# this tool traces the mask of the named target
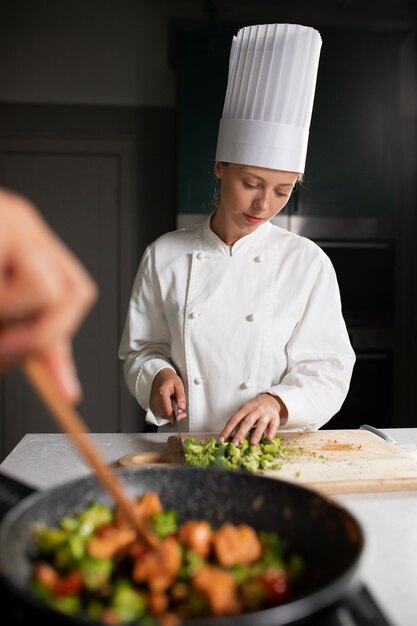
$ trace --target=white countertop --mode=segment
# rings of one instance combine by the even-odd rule
[[[417,491],[398,491],[396,492],[345,494],[332,497],[351,511],[362,524],[366,537],[366,548],[360,575],[362,581],[368,588],[393,626],[417,626]],[[81,459],[68,438],[62,434],[26,434],[0,466],[1,471],[38,489],[45,489],[88,474],[90,470],[85,461]],[[110,462],[116,462],[122,455],[147,450],[161,450],[165,445],[167,434],[91,434],[92,438],[103,455]],[[412,456],[417,457],[417,428],[409,429],[383,429],[386,433],[392,436],[401,448]]]

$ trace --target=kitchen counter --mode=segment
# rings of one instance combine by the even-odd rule
[[[417,491],[397,491],[378,493],[344,494],[331,497],[348,508],[362,524],[366,535],[366,548],[361,570],[361,578],[393,626],[415,626],[417,622]],[[2,472],[37,489],[46,489],[90,473],[90,469],[64,434],[26,434],[0,466]],[[161,451],[165,446],[167,434],[160,433],[144,434],[91,434],[92,438],[104,457],[111,463],[116,462],[121,456],[140,451]],[[411,429],[389,429],[383,430],[397,441],[397,445],[411,455],[417,458],[417,428]]]

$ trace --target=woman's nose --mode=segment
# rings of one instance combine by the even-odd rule
[[[263,211],[267,210],[269,207],[269,194],[265,191],[261,191],[257,196],[254,201],[255,207]]]

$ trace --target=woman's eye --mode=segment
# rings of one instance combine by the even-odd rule
[[[289,194],[283,192],[277,191],[275,192],[277,197],[289,197]]]
[[[244,186],[250,189],[255,189],[259,188],[259,185],[254,183],[251,183],[247,181],[243,181]]]

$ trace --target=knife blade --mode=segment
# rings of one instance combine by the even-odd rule
[[[185,451],[181,434],[180,424],[179,423],[178,416],[179,410],[177,402],[174,396],[171,399],[174,417],[177,430],[177,438],[179,445],[179,450],[181,457],[185,458]]]

